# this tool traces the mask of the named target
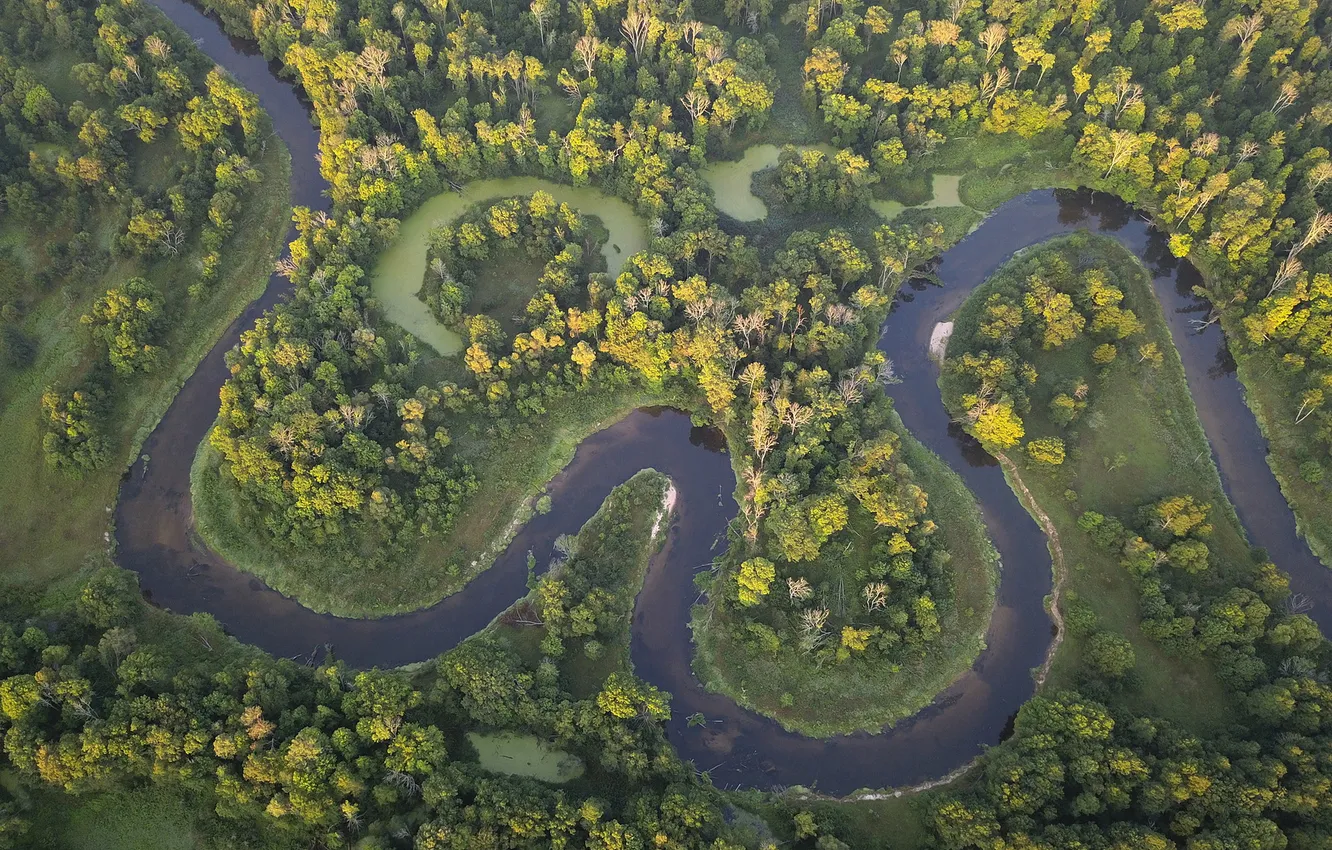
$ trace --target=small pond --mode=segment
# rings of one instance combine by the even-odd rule
[[[534,735],[513,733],[484,733],[468,732],[466,738],[478,752],[481,767],[489,772],[532,777],[544,782],[563,783],[581,776],[585,769],[582,759],[554,747]]]
[[[781,148],[773,144],[763,144],[748,148],[741,159],[732,161],[719,161],[710,163],[698,172],[714,190],[715,204],[719,211],[739,221],[746,222],[758,221],[766,218],[768,214],[767,205],[752,192],[752,177],[758,172],[778,165]],[[820,144],[811,146],[798,146],[802,150],[817,149],[832,157],[837,151],[831,145]]]

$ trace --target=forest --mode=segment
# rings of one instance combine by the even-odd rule
[[[1332,650],[1282,564],[1252,542],[1218,472],[1151,276],[1184,261],[1199,271],[1192,331],[1220,326],[1290,510],[1315,555],[1332,559],[1332,62],[1332,14],[1311,0],[929,0],[870,6],[849,0],[530,0],[203,0],[198,4],[292,84],[312,115],[327,208],[287,207],[287,154],[260,102],[149,3],[0,0],[0,396],[5,424],[0,632],[0,847],[91,846],[56,825],[102,800],[151,799],[145,821],[179,808],[189,847],[1008,848],[1332,849]],[[645,472],[620,485],[548,566],[529,553],[527,595],[457,648],[402,669],[356,669],[328,650],[282,659],[233,637],[233,623],[155,608],[142,598],[150,577],[119,567],[113,508],[122,479],[197,460],[182,499],[200,543],[307,608],[354,618],[406,613],[470,591],[524,520],[551,511],[545,488],[583,438],[645,405],[677,407],[722,436],[734,484],[718,502],[736,510],[713,560],[694,577],[693,673],[713,691],[808,738],[876,731],[923,708],[981,657],[1001,575],[978,499],[898,416],[896,365],[878,349],[883,322],[939,279],[939,258],[1008,198],[1047,187],[1087,187],[1122,198],[1164,235],[1165,255],[1147,265],[1102,237],[1076,234],[1017,253],[956,307],[938,384],[951,421],[994,459],[1051,544],[1051,652],[1004,740],[987,741],[939,787],[834,801],[813,788],[737,790],[713,784],[713,765],[681,760],[670,695],[636,673],[635,598],[671,550],[669,482]],[[428,230],[418,309],[460,340],[458,354],[434,349],[392,321],[370,285],[375,264],[428,199],[513,175],[592,189],[632,205],[648,246],[613,262],[612,224],[543,190],[485,201]],[[244,321],[226,355],[217,416],[203,444],[140,452],[177,391],[273,272],[286,293]],[[772,220],[748,225],[720,213],[705,168],[761,142],[785,145],[764,186]],[[492,732],[529,736],[586,768],[565,784],[490,769],[473,741]],[[885,216],[882,203],[918,204],[935,176],[962,172],[958,207]]]

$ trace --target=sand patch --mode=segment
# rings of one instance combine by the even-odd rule
[[[937,323],[931,333],[929,344],[929,356],[937,363],[942,365],[945,355],[947,345],[953,331],[954,322],[949,321]]]

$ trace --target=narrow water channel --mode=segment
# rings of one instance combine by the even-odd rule
[[[926,352],[930,330],[1015,250],[1082,226],[1112,235],[1141,257],[1150,269],[1225,485],[1256,545],[1263,546],[1313,604],[1311,613],[1326,633],[1332,628],[1332,573],[1322,567],[1295,533],[1294,520],[1265,461],[1266,444],[1245,404],[1217,327],[1195,335],[1187,321],[1207,308],[1190,294],[1198,272],[1171,257],[1162,239],[1123,202],[1087,192],[1036,191],[1001,205],[983,225],[942,257],[936,270],[943,285],[906,289],[884,327],[880,344],[904,380],[892,392],[906,426],[964,477],[979,502],[1004,566],[987,647],[971,670],[921,712],[886,733],[809,740],[701,688],[690,672],[689,608],[698,598],[691,577],[718,555],[725,526],[734,514],[733,476],[718,434],[693,427],[684,413],[643,409],[581,443],[571,464],[551,482],[554,510],[526,525],[494,566],[459,593],[424,611],[376,620],[351,620],[316,614],[238,571],[196,543],[190,532],[189,467],[217,412],[217,391],[226,377],[223,355],[260,313],[284,296],[286,283],[277,278],[231,327],[184,387],[143,448],[151,460],[134,464],[123,482],[116,517],[119,563],[140,573],[141,586],[153,601],[179,613],[209,612],[238,638],[281,656],[308,658],[329,646],[352,666],[392,666],[436,656],[471,635],[525,592],[527,551],[546,564],[557,535],[578,530],[613,488],[647,464],[671,476],[680,494],[667,546],[652,562],[634,617],[632,656],[639,675],[673,694],[669,735],[679,751],[722,786],[812,785],[827,793],[913,783],[946,774],[998,741],[1011,717],[1034,690],[1029,671],[1039,663],[1052,636],[1042,602],[1052,579],[1044,537],[1010,491],[996,465],[948,422]],[[324,185],[315,167],[316,136],[292,89],[275,78],[263,61],[227,39],[217,24],[180,0],[153,0],[214,59],[258,95],[292,152],[293,201],[319,209]],[[686,728],[686,718],[697,711],[709,719],[703,727]]]

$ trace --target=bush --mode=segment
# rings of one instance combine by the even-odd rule
[[[1315,461],[1308,461],[1300,465],[1299,470],[1300,477],[1307,483],[1313,485],[1317,485],[1321,483],[1324,477],[1325,472],[1321,465]]]
[[[1047,466],[1057,466],[1063,463],[1066,456],[1065,445],[1061,439],[1053,437],[1047,437],[1029,441],[1026,448],[1028,456],[1036,463]]]
[[[67,399],[57,388],[48,388],[41,400],[47,431],[43,438],[43,448],[48,465],[74,478],[81,478],[83,473],[97,468],[105,461],[107,452],[106,440],[101,432],[102,407],[99,394],[87,389],[75,390]]]
[[[0,334],[0,362],[14,369],[24,369],[31,365],[36,358],[36,343],[17,326],[6,324]]]
[[[106,567],[98,570],[81,591],[76,603],[76,609],[80,618],[95,628],[106,629],[127,624],[134,615],[140,593],[137,576],[132,572],[114,567]]]
[[[1080,636],[1085,636],[1094,632],[1097,625],[1098,619],[1091,605],[1075,593],[1070,592],[1065,599],[1062,608],[1066,627],[1071,635]]]
[[[1108,632],[1101,632],[1092,636],[1088,643],[1085,654],[1085,660],[1092,670],[1108,678],[1116,679],[1121,678],[1133,669],[1137,660],[1131,643],[1121,635]]]

